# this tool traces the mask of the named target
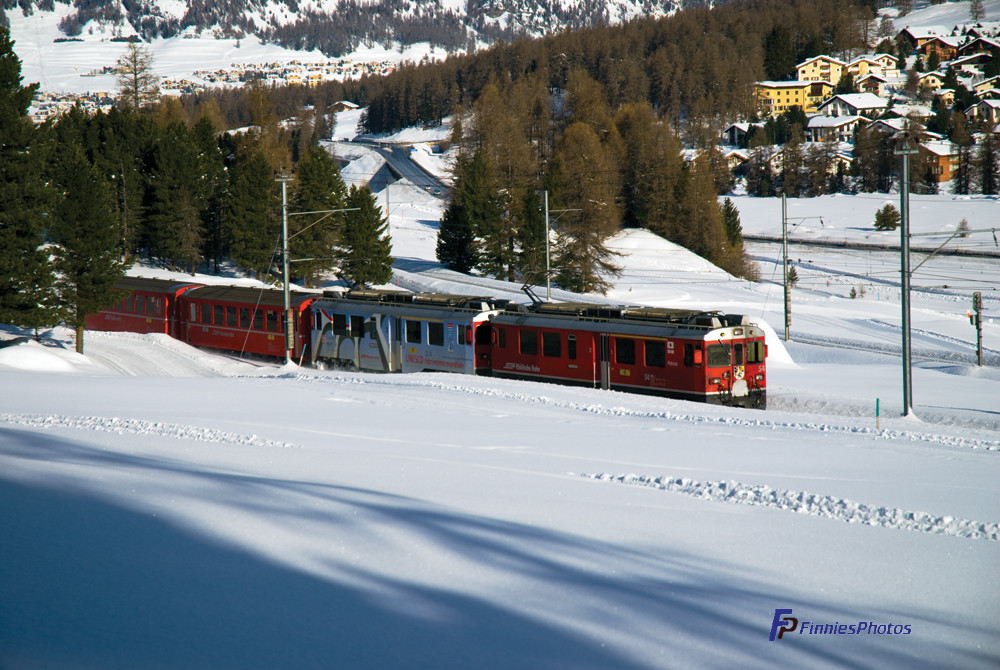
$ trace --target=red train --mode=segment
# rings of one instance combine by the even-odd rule
[[[701,311],[575,303],[536,303],[525,305],[483,297],[364,290],[348,292],[291,293],[294,313],[293,357],[317,366],[337,365],[382,372],[438,370],[586,386],[721,404],[764,408],[766,404],[766,348],[763,330],[743,316]],[[88,329],[165,333],[193,345],[244,353],[284,357],[283,292],[271,289],[211,286],[164,280],[124,278],[117,287],[130,293],[123,301],[87,319]]]

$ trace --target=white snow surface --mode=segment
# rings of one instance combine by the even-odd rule
[[[961,288],[913,290],[914,413],[902,417],[898,254],[793,246],[801,283],[792,292],[792,341],[782,338],[782,290],[774,275],[775,245],[753,246],[764,282],[741,281],[646,231],[625,231],[614,240],[624,269],[609,297],[552,291],[553,298],[705,307],[748,314],[769,331],[768,410],[740,410],[596,390],[444,374],[384,375],[312,370],[194,349],[164,336],[87,332],[82,357],[64,328],[0,349],[0,668],[667,668],[720,667],[991,668],[1000,663],[1000,370],[1000,265],[995,258],[933,257],[915,273],[914,287],[946,276]],[[402,181],[375,195],[390,207],[396,286],[524,298],[516,284],[444,270],[433,258],[443,201]],[[875,210],[893,195],[790,201],[791,237],[892,241],[871,229]],[[974,230],[996,220],[997,200],[942,195],[913,198],[913,231],[936,232],[966,217]],[[780,201],[735,197],[746,234],[780,235]],[[984,294],[986,367],[974,365],[974,330],[965,319],[973,287]],[[813,624],[859,624],[900,634],[811,634]],[[769,642],[776,609],[790,609],[800,628]],[[995,250],[992,234],[984,231],[950,244]],[[184,277],[151,267],[135,267],[132,275]],[[196,281],[254,284],[229,273]],[[7,343],[32,334],[7,327],[0,334]],[[862,285],[866,295],[852,300],[846,292]]]
[[[0,326],[0,401],[0,668],[599,668],[996,668],[1000,658],[1000,258],[914,254],[912,308],[914,412],[902,417],[900,253],[795,245],[796,240],[899,245],[899,234],[874,231],[874,212],[898,194],[789,200],[790,255],[801,280],[792,291],[791,340],[784,341],[780,245],[749,243],[763,281],[741,281],[646,231],[625,231],[613,240],[624,269],[608,296],[569,294],[553,287],[552,298],[699,307],[749,315],[768,331],[768,410],[740,410],[595,390],[445,374],[385,375],[313,370],[199,350],[163,336],[87,332],[85,355],[75,354],[69,330],[43,331],[41,345],[26,331]],[[446,271],[433,258],[443,201],[403,181],[375,194],[390,213],[396,287],[524,298],[517,284]],[[997,198],[946,194],[911,198],[912,245],[996,252]],[[781,237],[781,201],[735,196],[745,234]],[[984,294],[984,367],[975,365],[975,331],[967,319],[973,289]],[[885,626],[908,634],[811,634],[805,623]],[[337,152],[353,160],[352,183],[360,182],[382,165],[365,151],[340,143]],[[798,629],[769,642],[777,609],[791,609]],[[421,164],[447,179],[447,159],[419,150]],[[357,112],[338,115],[337,137],[353,138]],[[448,134],[406,131],[393,141],[432,142]],[[253,285],[231,272],[194,281]],[[152,267],[135,267],[132,275],[188,277]],[[975,232],[947,240],[963,218]]]

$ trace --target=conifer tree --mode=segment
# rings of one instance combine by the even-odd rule
[[[521,209],[522,213],[521,224],[517,234],[520,244],[517,259],[517,264],[521,277],[526,284],[540,284],[545,282],[545,270],[546,260],[545,256],[546,244],[545,238],[546,228],[543,196],[533,189],[529,189],[525,191]]]
[[[119,101],[122,106],[137,113],[156,102],[159,97],[159,78],[153,70],[153,55],[138,42],[130,41],[127,45],[126,50],[117,62],[116,71],[116,82],[119,88]]]
[[[224,229],[225,201],[228,184],[225,169],[225,162],[212,120],[207,116],[203,116],[191,130],[192,140],[197,151],[199,180],[196,187],[198,191],[198,200],[202,205],[200,213],[202,231],[203,235],[201,252],[207,263],[213,264],[215,273],[219,272],[219,264],[225,251],[226,245]]]
[[[341,242],[342,257],[341,266],[341,275],[354,285],[386,284],[392,279],[391,239],[388,233],[388,219],[383,217],[374,197],[366,185],[359,188],[352,185],[346,203],[348,208],[358,208],[358,211],[346,211]]]
[[[199,263],[202,244],[201,213],[203,208],[202,193],[196,189],[201,180],[199,173],[198,153],[189,131],[184,123],[174,123],[159,132],[148,166],[147,190],[144,202],[146,214],[144,220],[145,239],[149,255],[165,258],[173,268],[177,263],[186,264],[192,275]]]
[[[333,254],[344,219],[344,213],[295,216],[289,223],[290,251],[293,258],[298,259],[291,267],[290,274],[293,281],[304,279],[308,285],[315,285],[320,274],[333,268],[335,264]],[[345,201],[348,194],[335,159],[320,144],[312,143],[305,151],[296,168],[296,181],[290,201],[290,209],[294,212],[324,212],[345,208]]]
[[[226,210],[226,233],[229,240],[231,257],[244,269],[261,277],[268,272],[280,249],[280,226],[275,197],[276,187],[271,167],[263,152],[257,152],[248,159],[237,163],[230,171],[231,181]]]
[[[969,195],[971,191],[973,178],[972,151],[973,140],[966,127],[964,117],[960,112],[954,115],[955,125],[950,140],[956,145],[957,153],[957,162],[952,185],[952,192],[956,194]]]
[[[45,216],[56,195],[45,179],[42,152],[38,150],[39,136],[27,114],[37,84],[21,86],[20,61],[14,52],[8,29],[0,25],[0,322],[34,328],[55,325],[58,316],[53,310],[55,296],[52,287],[54,278],[47,254],[42,248]]]
[[[996,195],[1000,190],[1000,156],[998,152],[996,135],[991,132],[984,133],[976,151],[975,168],[975,180],[978,191],[984,195]]]
[[[111,205],[113,196],[106,181],[86,158],[81,148],[64,146],[56,177],[63,191],[63,197],[52,218],[49,231],[51,242],[56,245],[55,257],[58,276],[57,287],[61,302],[66,308],[65,322],[76,331],[76,352],[84,354],[84,332],[86,316],[110,305],[115,301],[114,283],[125,274],[132,261],[121,261],[118,247],[120,235]]]
[[[618,273],[621,269],[613,262],[617,254],[607,247],[607,239],[617,231],[620,225],[620,215],[616,201],[616,181],[609,178],[617,172],[614,159],[602,145],[596,132],[587,123],[579,122],[570,126],[565,132],[560,153],[565,179],[564,199],[569,208],[579,210],[565,214],[558,225],[557,266],[557,279],[560,285],[570,290],[580,292],[606,292],[610,285],[607,277]]]
[[[475,236],[469,210],[465,208],[456,196],[451,200],[442,217],[437,238],[436,249],[436,258],[449,269],[462,273],[467,273],[476,265],[478,258],[476,253]]]

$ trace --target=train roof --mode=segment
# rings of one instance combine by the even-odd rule
[[[521,315],[533,314],[560,317],[569,317],[579,320],[606,321],[631,320],[685,326],[715,328],[748,324],[744,315],[725,315],[718,311],[651,307],[645,306],[611,305],[572,302],[562,303],[539,302],[528,305],[522,304],[507,304],[504,314]]]
[[[284,306],[283,291],[270,288],[230,286],[206,285],[191,290],[185,295],[193,299],[248,304],[258,306]],[[307,300],[319,297],[318,294],[292,291],[290,295],[290,303],[296,307],[301,307]]]
[[[323,292],[326,299],[374,302],[383,304],[406,305],[419,305],[478,311],[490,311],[506,305],[507,301],[499,301],[493,297],[452,294],[422,293],[409,293],[398,291],[375,289],[354,289],[346,293],[330,291]]]
[[[164,293],[168,292],[175,293],[185,288],[203,286],[200,283],[179,281],[175,279],[165,279],[140,277],[124,276],[115,283],[115,289],[156,293]]]

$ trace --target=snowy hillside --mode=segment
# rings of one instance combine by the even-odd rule
[[[803,286],[793,290],[792,341],[780,338],[781,288],[773,282],[774,247],[757,249],[765,282],[741,282],[641,230],[616,239],[626,269],[607,300],[669,305],[688,304],[747,313],[769,329],[768,411],[738,410],[609,392],[445,374],[387,375],[316,371],[198,351],[164,337],[87,333],[87,356],[75,355],[67,330],[45,333],[45,346],[28,341],[0,349],[0,668],[487,668],[995,668],[1000,662],[1000,371],[1000,264],[994,259],[936,259],[919,272],[965,277],[964,288],[914,291],[914,416],[900,418],[898,257],[811,248],[800,264]],[[441,200],[402,182],[376,195],[390,206],[396,283],[404,288],[520,295],[517,285],[445,271],[432,258]],[[831,197],[802,201],[796,235],[871,236],[870,218],[881,202]],[[941,196],[920,201],[914,226],[930,233],[959,216],[996,221],[997,200]],[[973,365],[974,331],[964,319],[973,285],[985,293],[987,367]],[[773,234],[777,200],[738,198],[745,233]],[[851,300],[848,287],[867,286],[865,296]],[[966,243],[992,247],[987,232]],[[163,269],[135,268],[133,274],[164,275]],[[553,291],[555,298],[605,300]],[[27,334],[4,328],[0,340]]]

